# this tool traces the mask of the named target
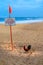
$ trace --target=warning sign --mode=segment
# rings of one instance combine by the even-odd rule
[[[15,25],[15,19],[11,18],[7,18],[6,20],[5,18],[5,25],[11,26]]]

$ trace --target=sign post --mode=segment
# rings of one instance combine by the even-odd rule
[[[12,26],[10,24],[10,35],[11,45],[13,51],[13,45],[12,34]],[[11,12],[12,14],[12,9],[9,5],[9,19],[10,17]]]
[[[13,45],[12,34],[12,26],[10,26],[10,35],[11,45],[13,51]]]
[[[8,17],[5,21],[5,25],[11,26],[10,27],[10,37],[11,47],[13,51],[13,44],[12,33],[12,25],[15,25],[15,20],[12,18],[10,18],[10,14],[12,13],[12,9],[9,5],[9,19]]]

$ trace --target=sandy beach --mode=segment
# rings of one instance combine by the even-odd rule
[[[33,23],[31,24],[16,24],[16,26],[12,26],[12,30],[13,42],[14,47],[13,51],[11,50],[10,39],[10,30],[9,26],[6,26],[3,24],[4,25],[0,24],[0,65],[43,65],[43,23]],[[31,49],[28,53],[24,53],[26,52],[23,50],[23,45],[29,45],[27,44],[31,44],[32,48]]]

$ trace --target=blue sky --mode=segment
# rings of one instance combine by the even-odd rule
[[[0,0],[0,17],[8,17],[9,16],[8,9],[9,4],[12,8],[12,12],[11,17],[43,17],[43,0]]]

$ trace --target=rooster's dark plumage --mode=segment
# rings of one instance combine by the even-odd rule
[[[26,48],[25,44],[23,48],[25,51],[29,51],[31,49],[31,45],[28,45]]]

